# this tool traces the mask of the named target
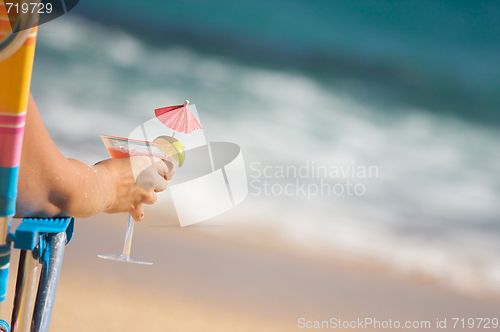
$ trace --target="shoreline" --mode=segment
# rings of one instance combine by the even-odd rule
[[[221,222],[209,222],[182,228],[175,224],[175,218],[171,218],[165,223],[165,215],[160,218],[149,211],[147,220],[137,224],[132,247],[133,256],[153,261],[155,265],[145,266],[108,261],[97,258],[98,253],[119,253],[122,248],[126,222],[124,215],[101,215],[76,221],[75,236],[66,249],[52,322],[51,331],[86,331],[90,328],[112,331],[135,328],[151,331],[179,330],[210,331],[289,331],[298,328],[298,319],[321,320],[336,317],[343,320],[372,317],[382,320],[431,320],[447,317],[492,317],[500,311],[500,301],[493,299],[481,299],[455,293],[429,281],[392,275],[372,262],[364,264],[325,257],[277,241],[273,235],[256,228],[252,229],[244,224],[225,225]],[[10,310],[15,283],[13,270],[17,270],[17,253],[12,256],[8,299],[2,309],[2,319]]]
[[[299,243],[287,234],[283,235],[283,231],[279,226],[275,226],[271,219],[265,226],[263,222],[258,223],[248,222],[241,222],[241,213],[229,211],[223,216],[219,216],[217,221],[210,220],[185,227],[183,229],[190,229],[201,237],[211,238],[217,241],[221,241],[229,245],[237,245],[246,249],[262,253],[271,251],[283,257],[318,267],[328,267],[350,271],[354,274],[364,274],[373,278],[391,281],[400,284],[434,289],[438,289],[443,292],[468,298],[495,303],[500,303],[500,292],[486,284],[482,283],[480,276],[473,276],[463,283],[455,283],[445,275],[437,276],[427,273],[422,269],[417,268],[401,269],[389,261],[349,252],[338,246],[322,243],[309,244],[305,243]],[[153,227],[169,229],[182,229],[178,224],[175,214],[168,216],[152,208],[149,212],[151,220],[163,220],[164,225],[149,225]],[[224,232],[217,231],[224,228]]]

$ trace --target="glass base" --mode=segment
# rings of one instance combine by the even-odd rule
[[[152,262],[133,257],[129,256],[126,256],[122,254],[118,255],[109,255],[99,254],[98,257],[103,259],[112,260],[123,262],[141,264],[146,265],[150,265],[154,264]]]

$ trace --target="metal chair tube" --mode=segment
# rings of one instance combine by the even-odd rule
[[[67,237],[65,232],[54,234],[47,243],[46,254],[49,254],[48,259],[44,259],[40,279],[33,315],[32,327],[31,332],[48,332],[54,304],[63,256]]]
[[[33,251],[27,250],[21,250],[20,254],[17,279],[16,288],[12,314],[11,327],[11,332],[29,332],[30,330],[37,283],[38,257],[37,250]]]

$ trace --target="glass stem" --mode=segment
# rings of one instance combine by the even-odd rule
[[[131,215],[129,215],[129,218],[127,226],[126,235],[124,244],[123,253],[121,253],[125,256],[130,256],[131,247],[133,231],[135,222],[133,219]]]

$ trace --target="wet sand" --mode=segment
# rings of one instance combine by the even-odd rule
[[[133,256],[153,261],[153,267],[107,261],[97,258],[98,253],[118,253],[122,250],[126,219],[125,215],[101,215],[84,220],[77,220],[75,237],[66,249],[50,331],[120,331],[127,330],[150,331],[287,331],[300,330],[298,320],[303,317],[306,321],[338,319],[351,320],[370,318],[382,321],[431,321],[431,330],[436,330],[436,319],[447,319],[447,329],[454,330],[452,318],[500,317],[500,301],[493,298],[483,299],[456,293],[430,282],[393,275],[385,270],[324,258],[302,250],[295,250],[265,234],[239,223],[227,224],[212,222],[181,228],[167,219],[152,215],[136,225],[132,250]],[[17,254],[13,254],[9,297],[3,306],[2,317],[9,317],[11,308],[14,283],[13,277],[17,268]]]

